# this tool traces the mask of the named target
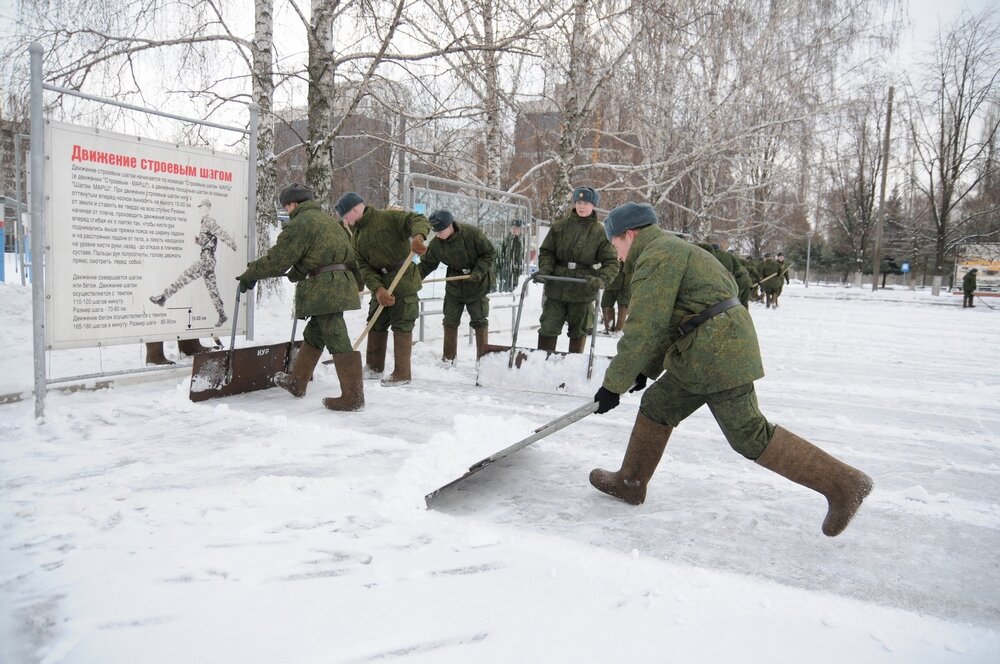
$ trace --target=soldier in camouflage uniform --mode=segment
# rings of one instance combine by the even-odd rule
[[[454,362],[457,351],[458,328],[464,308],[468,310],[471,327],[475,330],[477,353],[477,358],[481,356],[487,343],[489,316],[489,294],[495,283],[494,261],[496,252],[493,245],[478,227],[455,222],[452,214],[446,210],[437,210],[428,219],[435,234],[418,266],[422,279],[436,270],[442,262],[448,267],[446,277],[468,277],[447,283],[443,306],[443,318],[444,336],[442,360],[446,362]]]
[[[601,297],[601,307],[605,334],[622,331],[628,314],[629,308],[630,291],[623,265],[620,263],[618,273],[607,287]],[[617,321],[615,309],[617,305]]]
[[[698,243],[698,246],[712,254],[726,269],[734,278],[737,284],[738,292],[738,297],[742,305],[748,308],[750,287],[752,283],[748,272],[735,256],[727,252],[722,251],[718,243]]]
[[[393,294],[388,292],[388,288],[412,251],[422,257],[427,249],[424,241],[431,231],[427,218],[421,214],[399,210],[382,210],[365,204],[361,196],[354,192],[347,192],[337,202],[336,209],[343,221],[353,232],[352,241],[362,277],[369,290],[374,294],[370,304],[368,319],[372,318],[380,304],[384,308],[369,333],[366,352],[366,368],[368,376],[377,377],[383,373],[389,328],[393,333],[395,366],[392,374],[380,382],[385,386],[408,384],[411,379],[412,330],[419,312],[418,292],[421,287],[421,279],[418,267],[410,261]]]
[[[574,207],[567,216],[553,224],[539,250],[538,274],[587,279],[585,284],[552,281],[545,283],[543,304],[538,341],[538,350],[554,351],[564,325],[568,327],[569,353],[583,353],[587,335],[594,325],[594,305],[598,290],[607,286],[619,271],[619,265],[613,248],[605,236],[594,209],[599,201],[599,194],[591,187],[578,187],[573,191],[572,199]]]
[[[519,219],[515,219],[510,229],[510,233],[503,240],[496,259],[496,271],[498,290],[502,292],[510,292],[516,289],[524,266],[524,246],[522,236],[522,228],[523,222]]]
[[[778,308],[778,299],[782,289],[783,279],[787,279],[787,273],[783,271],[783,256],[781,262],[771,257],[770,253],[765,253],[764,260],[761,264],[759,270],[762,274],[762,279],[760,282],[760,286],[765,296],[765,302],[766,308]]]
[[[303,332],[304,340],[296,355],[290,373],[280,372],[275,375],[274,383],[298,398],[303,396],[325,346],[330,351],[341,385],[341,397],[324,399],[324,405],[331,410],[354,411],[364,409],[364,397],[360,353],[353,350],[342,312],[360,308],[355,259],[348,232],[342,225],[322,211],[311,190],[296,183],[284,188],[279,195],[279,202],[289,214],[289,220],[266,255],[248,264],[247,269],[238,277],[241,293],[253,289],[257,280],[284,275],[295,284],[295,317],[308,320]]]
[[[160,306],[165,306],[166,300],[182,288],[199,277],[203,278],[213,304],[219,317],[214,327],[221,327],[227,320],[223,302],[219,294],[215,272],[216,262],[215,253],[219,239],[235,252],[237,247],[234,239],[215,220],[211,215],[211,202],[206,199],[199,203],[198,208],[202,215],[199,233],[196,237],[196,242],[201,248],[199,260],[187,268],[178,278],[159,295],[150,297],[150,301]]]
[[[644,393],[620,471],[593,470],[589,480],[599,490],[636,506],[643,503],[649,483],[673,429],[702,405],[707,404],[732,448],[767,469],[826,496],[829,508],[821,530],[830,537],[842,532],[874,485],[867,475],[835,459],[807,441],[765,419],[758,407],[753,382],[764,374],[751,314],[738,303],[736,281],[709,253],[660,229],[652,206],[629,203],[612,210],[604,222],[607,234],[632,275],[631,313],[627,327],[595,398],[599,415],[617,407],[621,393],[643,389],[649,377],[658,377]]]

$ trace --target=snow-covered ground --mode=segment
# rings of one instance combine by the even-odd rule
[[[535,428],[587,402],[588,397],[545,391],[545,373],[527,364],[517,380],[477,388],[472,347],[461,343],[456,367],[441,366],[439,319],[428,320],[426,340],[414,347],[413,385],[389,389],[367,380],[363,413],[325,411],[320,398],[339,392],[332,369],[323,365],[301,401],[275,389],[194,404],[188,399],[189,367],[96,391],[48,392],[44,421],[36,421],[31,397],[0,408],[0,663],[350,662],[999,662],[1000,654],[1000,299],[963,311],[960,297],[909,291],[790,286],[778,311],[752,305],[768,375],[756,385],[764,414],[874,477],[877,487],[847,531],[835,540],[821,535],[824,499],[747,461],[731,450],[705,408],[676,430],[642,507],[631,507],[594,491],[586,478],[593,467],[617,468],[636,412],[637,394],[606,416],[591,416],[483,470],[425,505],[422,497],[475,461],[528,435]],[[30,289],[3,283],[0,287],[0,395],[30,391],[32,383]],[[50,378],[140,366],[143,348],[137,345],[51,353]],[[288,340],[290,289],[258,307],[256,345]],[[540,289],[531,289],[520,341],[534,346]],[[510,309],[495,311],[493,341],[510,337]],[[598,352],[613,354],[615,340],[601,337]],[[353,335],[364,327],[357,311],[348,317]]]

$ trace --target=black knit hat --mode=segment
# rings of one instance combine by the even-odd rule
[[[436,232],[441,232],[453,224],[454,220],[453,214],[446,210],[438,210],[433,212],[428,219],[432,228]]]
[[[572,197],[572,201],[574,204],[578,202],[587,202],[596,206],[599,203],[600,197],[599,193],[591,187],[577,187],[573,192]]]
[[[293,203],[300,203],[315,198],[312,190],[298,183],[293,183],[282,190],[279,195],[279,203],[283,206]]]
[[[347,192],[340,197],[335,206],[335,209],[339,216],[343,217],[347,212],[359,204],[364,203],[363,198],[355,192]]]
[[[612,209],[604,220],[605,233],[609,239],[622,234],[628,230],[656,224],[657,220],[654,209],[649,204],[639,204],[630,202]]]

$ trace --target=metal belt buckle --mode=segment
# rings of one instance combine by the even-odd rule
[[[567,262],[567,267],[570,269],[576,269],[577,265],[577,263],[573,262]]]
[[[467,275],[471,273],[471,270],[469,269],[462,269],[461,271],[463,275]]]

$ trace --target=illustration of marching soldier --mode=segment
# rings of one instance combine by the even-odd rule
[[[164,307],[167,300],[185,286],[200,277],[204,279],[205,284],[219,317],[214,327],[221,327],[228,319],[219,293],[215,271],[216,263],[215,251],[220,240],[233,251],[237,250],[236,241],[216,221],[211,215],[211,202],[204,198],[197,207],[201,214],[200,229],[195,241],[200,247],[200,258],[190,266],[171,284],[161,294],[149,297],[151,302]]]

